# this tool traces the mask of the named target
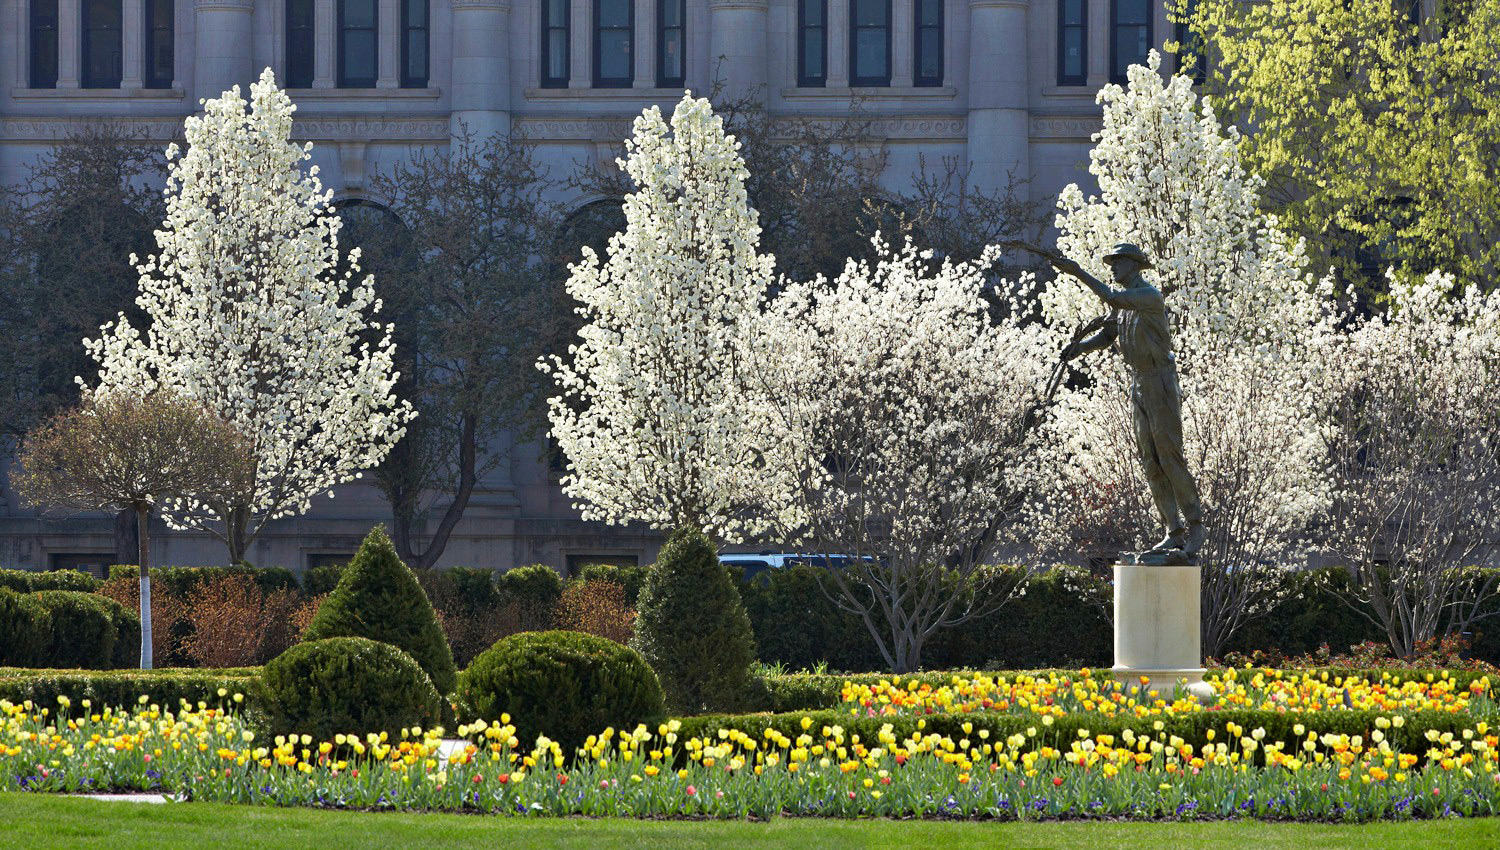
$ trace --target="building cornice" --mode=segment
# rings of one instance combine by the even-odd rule
[[[397,141],[420,142],[446,141],[450,136],[450,118],[445,114],[440,116],[377,116],[361,117],[315,116],[299,117],[294,121],[292,137],[300,141]],[[169,142],[181,133],[183,117],[136,118],[120,119],[105,117],[71,118],[0,118],[0,139],[12,141],[54,141],[63,139],[79,129],[100,123],[128,127],[152,141]]]

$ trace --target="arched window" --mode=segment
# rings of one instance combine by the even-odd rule
[[[851,0],[850,52],[851,86],[890,86],[891,73],[891,0]]]
[[[426,88],[429,80],[429,47],[430,13],[429,0],[401,0],[401,87],[406,88]]]
[[[798,9],[798,87],[822,87],[826,85],[827,71],[827,0],[799,0]]]
[[[1057,81],[1059,86],[1085,85],[1087,81],[1087,32],[1088,0],[1059,0]]]
[[[1152,6],[1150,0],[1111,0],[1111,81],[1122,84],[1127,82],[1127,68],[1133,64],[1145,64],[1153,41],[1152,28]]]
[[[338,0],[338,86],[342,88],[375,88],[378,73],[378,0]]]
[[[919,86],[941,86],[943,81],[943,0],[916,0],[915,19],[914,85]]]
[[[83,0],[82,13],[83,41],[82,45],[83,65],[80,83],[82,88],[119,88],[122,80],[122,9],[121,0]]]
[[[595,88],[630,88],[633,82],[634,0],[594,0],[593,57],[594,61],[593,84]]]
[[[58,73],[58,0],[30,0],[30,30],[29,48],[30,56],[29,85],[33,88],[56,88]]]
[[[685,82],[685,32],[686,0],[659,0],[658,11],[657,54],[657,87],[682,87]]]
[[[566,88],[568,84],[570,54],[569,50],[571,5],[570,0],[541,0],[542,19],[541,24],[541,66],[540,83],[543,88]]]
[[[146,0],[146,63],[144,84],[145,88],[170,89],[175,70],[175,0]]]
[[[315,11],[314,0],[286,0],[286,54],[284,74],[284,85],[289,88],[308,88],[312,86],[314,77],[314,59]]]

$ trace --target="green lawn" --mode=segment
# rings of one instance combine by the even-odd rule
[[[0,792],[0,834],[7,849],[106,847],[112,850],[171,848],[359,848],[441,847],[515,850],[558,847],[610,850],[617,848],[709,848],[732,850],[743,848],[849,848],[898,847],[908,850],[970,850],[981,847],[1029,848],[1223,848],[1229,850],[1324,850],[1331,848],[1480,848],[1500,845],[1500,819],[1338,826],[1244,822],[1164,824],[1150,823],[973,823],[779,819],[771,823],[604,820],[528,820],[464,815],[361,813],[202,804],[149,805]]]

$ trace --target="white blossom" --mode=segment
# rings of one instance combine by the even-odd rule
[[[166,221],[156,233],[158,255],[132,261],[140,274],[139,306],[151,322],[142,332],[122,316],[84,344],[100,366],[99,389],[147,393],[161,386],[200,402],[241,432],[252,444],[254,471],[229,500],[178,500],[165,504],[163,513],[174,527],[203,527],[224,539],[236,561],[266,521],[307,511],[312,498],[378,464],[403,433],[411,408],[393,396],[391,327],[371,320],[379,308],[370,276],[359,277],[357,249],[349,252],[342,267],[337,242],[340,224],[314,168],[302,169],[312,146],[290,143],[294,106],[267,69],[252,87],[248,105],[237,87],[203,103],[205,113],[185,120],[186,151],[170,146]]]
[[[774,258],[757,252],[760,229],[744,189],[747,174],[736,139],[727,135],[708,101],[687,94],[674,108],[669,127],[655,106],[636,118],[621,166],[637,188],[623,201],[627,228],[612,237],[603,261],[586,246],[566,285],[586,323],[567,355],[538,364],[555,377],[560,394],[548,401],[552,432],[569,465],[561,485],[587,519],[618,523],[638,521],[663,529],[690,524],[726,542],[797,523],[790,511],[785,447],[771,438],[769,411],[753,388],[754,351],[767,344],[754,324],[774,277]]]

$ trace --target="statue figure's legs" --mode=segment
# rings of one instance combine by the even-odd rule
[[[1175,371],[1168,369],[1136,378],[1132,393],[1135,431],[1138,451],[1152,496],[1168,535],[1163,544],[1182,549],[1186,539],[1184,526],[1195,529],[1201,537],[1202,510],[1196,485],[1189,471],[1184,457],[1180,409],[1180,394]]]

